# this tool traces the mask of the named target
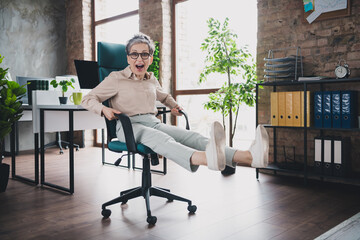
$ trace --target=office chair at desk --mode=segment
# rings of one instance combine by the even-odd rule
[[[126,204],[128,200],[142,196],[145,198],[147,213],[147,222],[153,226],[157,221],[157,218],[151,214],[150,205],[150,196],[156,196],[165,198],[169,201],[177,200],[189,203],[187,209],[190,213],[196,213],[197,208],[190,200],[170,193],[170,190],[152,186],[151,179],[151,173],[150,164],[155,165],[159,164],[158,155],[148,147],[142,144],[136,143],[134,138],[132,126],[129,117],[123,113],[115,116],[120,120],[123,127],[126,143],[117,140],[113,141],[112,139],[117,138],[116,133],[116,120],[109,121],[105,118],[107,127],[108,141],[108,149],[111,151],[121,153],[125,151],[131,154],[139,154],[143,157],[142,164],[142,185],[138,187],[129,189],[121,192],[119,197],[102,204],[102,214],[104,218],[108,218],[111,214],[111,210],[107,209],[108,206],[118,203]],[[127,67],[126,53],[124,45],[110,43],[98,42],[98,54],[99,76],[100,82],[113,71],[117,71],[122,70]],[[124,154],[115,163],[115,165],[119,165]],[[187,115],[183,112],[187,122],[187,127],[189,130]],[[108,102],[107,101],[103,103],[108,106]]]

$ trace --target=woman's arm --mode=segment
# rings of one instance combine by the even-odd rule
[[[110,113],[120,113],[120,112],[114,109],[104,106],[102,103],[107,100],[111,98],[117,94],[118,85],[118,81],[117,81],[114,73],[110,73],[110,75],[103,80],[100,84],[83,97],[81,105],[88,110],[100,115],[105,115],[108,119],[114,117],[112,116],[114,115]],[[112,109],[111,111],[109,110]]]

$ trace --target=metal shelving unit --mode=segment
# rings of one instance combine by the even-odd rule
[[[304,184],[308,184],[307,183],[308,178],[312,178],[329,181],[338,181],[355,184],[360,184],[360,177],[352,178],[330,176],[314,172],[308,165],[308,151],[307,147],[308,135],[308,131],[313,130],[319,131],[320,136],[324,136],[324,131],[328,131],[355,132],[359,132],[360,130],[359,128],[353,128],[349,129],[341,128],[316,128],[312,126],[306,127],[307,111],[306,107],[307,105],[307,98],[304,98],[304,127],[284,126],[273,126],[269,124],[264,124],[265,127],[273,129],[273,138],[274,158],[274,162],[267,167],[260,169],[272,170],[275,174],[278,172],[284,172],[288,174],[295,175],[299,175],[303,176],[304,180]],[[303,169],[297,170],[280,167],[277,161],[277,131],[283,129],[292,129],[296,130],[303,131],[304,157],[303,165]],[[268,82],[260,83],[256,85],[256,127],[259,123],[258,108],[258,96],[260,86],[265,87],[273,87],[272,91],[276,91],[278,87],[282,86],[293,87],[302,87],[304,94],[308,91],[308,87],[311,85],[319,85],[321,91],[324,85],[328,84],[345,83],[356,83],[360,82],[360,78],[350,78],[348,79],[326,79],[314,81],[288,81]],[[259,167],[256,170],[256,178],[259,179]]]

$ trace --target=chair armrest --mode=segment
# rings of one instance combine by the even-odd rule
[[[185,118],[186,122],[186,129],[189,130],[190,130],[190,128],[187,114],[182,110],[179,110],[180,114],[181,112]],[[166,110],[162,111],[158,111],[157,115],[156,116],[167,113],[169,113],[172,111],[170,110]]]
[[[179,110],[180,114],[181,112],[185,118],[186,122],[186,129],[189,130],[190,130],[190,128],[187,114],[182,110]]]
[[[115,115],[120,121],[121,122],[125,137],[125,140],[128,151],[129,152],[137,153],[137,151],[135,139],[134,137],[132,125],[130,119],[126,114],[122,113],[120,114],[115,114]]]

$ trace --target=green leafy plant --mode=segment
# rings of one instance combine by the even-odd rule
[[[257,80],[256,69],[256,65],[251,55],[246,46],[241,48],[237,47],[236,40],[238,36],[229,29],[229,20],[227,17],[223,24],[211,17],[207,22],[209,28],[207,36],[201,46],[201,50],[208,52],[205,61],[205,66],[200,75],[199,83],[205,83],[209,74],[214,73],[226,74],[227,80],[217,92],[209,94],[209,101],[203,105],[207,110],[211,109],[215,112],[221,111],[224,128],[226,127],[225,118],[229,117],[229,145],[232,146],[236,130],[236,125],[239,114],[240,105],[245,104],[249,106],[254,106],[256,97],[255,92]],[[243,81],[234,82],[234,77],[240,75]],[[234,118],[233,114],[235,114],[235,120]]]
[[[54,88],[58,88],[56,87],[61,86],[62,93],[62,97],[64,97],[65,92],[69,91],[68,90],[68,87],[73,87],[71,88],[75,89],[73,85],[74,82],[75,84],[75,82],[74,78],[69,79],[71,80],[65,79],[67,80],[60,80],[58,83],[56,80],[52,80],[50,83]]]
[[[148,70],[149,72],[153,72],[155,77],[159,80],[160,59],[159,42],[155,41],[155,48],[153,56],[153,61],[151,65],[149,66]]]
[[[4,69],[0,67],[0,153],[2,149],[2,144],[5,137],[7,135],[11,132],[11,128],[13,124],[21,118],[23,110],[22,107],[22,102],[20,99],[24,96],[26,92],[25,85],[21,86],[16,82],[7,80],[6,75],[8,71],[8,68]],[[4,56],[3,58],[0,53],[0,64],[2,63]],[[0,157],[0,163],[1,161],[1,155]]]

